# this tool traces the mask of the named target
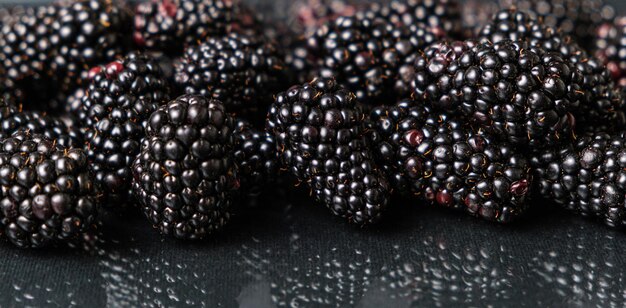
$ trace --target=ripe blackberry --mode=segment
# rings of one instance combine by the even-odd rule
[[[532,163],[536,169],[538,187],[540,194],[564,207],[581,215],[603,219],[606,224],[613,227],[622,227],[626,225],[626,208],[623,203],[626,193],[626,143],[626,134],[620,133],[613,135],[600,133],[595,135],[589,135],[581,137],[573,144],[557,149],[546,151],[533,157]]]
[[[284,66],[276,48],[272,44],[263,42],[247,36],[232,33],[226,36],[210,38],[198,46],[191,46],[185,50],[184,56],[176,66],[176,83],[188,94],[194,94],[203,95],[221,101],[228,106],[230,111],[237,111],[259,108],[265,111],[275,89],[281,85],[283,70]]]
[[[45,113],[33,111],[23,111],[15,105],[2,99],[0,103],[0,140],[8,138],[15,133],[19,131],[27,131],[32,134],[40,135],[53,141],[60,146],[65,147],[82,147],[84,139],[78,121],[70,115],[57,117],[48,115]]]
[[[581,94],[580,85],[582,77],[573,65],[557,54],[544,52],[541,48],[507,40],[493,44],[489,43],[477,44],[471,41],[450,43],[444,42],[437,44],[418,57],[415,69],[415,94],[417,99],[422,100],[436,112],[444,112],[450,114],[461,114],[477,126],[493,128],[498,136],[502,136],[515,146],[521,146],[528,149],[536,149],[553,144],[561,139],[568,139],[573,133],[573,121],[571,113],[579,103]]]
[[[613,23],[607,23],[601,26],[598,30],[595,42],[594,41],[595,55],[605,64],[616,84],[623,89],[626,89],[626,17],[621,17],[616,19]]]
[[[546,26],[561,30],[564,34],[573,36],[583,47],[589,50],[593,41],[597,27],[604,23],[612,20],[615,16],[615,10],[603,0],[503,0],[499,0],[500,8],[505,8],[515,6],[520,10],[530,12],[532,19],[541,19]]]
[[[194,45],[197,41],[202,41],[208,37],[222,35],[226,33],[233,18],[232,1],[224,0],[152,0],[137,4],[134,23],[134,40],[136,45],[151,50],[163,51],[170,55],[180,54],[187,43]]]
[[[462,30],[461,8],[460,3],[456,0],[440,0],[436,1],[430,0],[393,0],[386,4],[373,4],[370,10],[374,11],[380,16],[396,25],[423,25],[430,28],[442,31],[453,37],[458,36]]]
[[[371,102],[384,96],[399,97],[407,97],[410,93],[411,85],[410,80],[413,70],[411,66],[418,51],[435,41],[436,35],[427,28],[419,25],[406,26],[393,24],[385,19],[376,16],[371,10],[352,17],[339,17],[334,21],[321,27],[313,36],[308,39],[308,46],[313,56],[321,63],[320,74],[326,78],[336,77],[338,82],[344,84],[355,93],[360,102]]]
[[[237,167],[240,180],[240,186],[242,191],[253,196],[259,194],[266,184],[274,181],[278,172],[277,167],[277,158],[275,142],[271,134],[259,131],[253,128],[253,126],[245,120],[237,119],[234,135],[234,160]]]
[[[46,69],[54,56],[54,52],[51,41],[52,33],[52,23],[55,18],[55,11],[50,12],[44,7],[31,7],[18,11],[3,20],[0,36],[0,75],[0,85],[2,93],[10,93],[18,103],[26,103],[27,107],[35,109],[40,108],[41,101],[45,101],[54,85]]]
[[[132,53],[123,59],[112,62],[106,65],[93,68],[90,72],[90,83],[86,90],[86,94],[81,101],[82,107],[81,115],[86,131],[86,149],[91,167],[108,200],[107,204],[124,204],[130,189],[131,181],[131,172],[130,167],[135,156],[139,153],[141,140],[144,136],[144,128],[148,119],[153,111],[169,100],[169,89],[158,65],[151,57],[138,53]]]
[[[422,199],[444,206],[464,211],[472,215],[488,220],[506,223],[523,214],[528,207],[528,198],[532,180],[530,164],[523,154],[518,154],[514,146],[506,141],[500,141],[499,136],[488,130],[474,130],[467,122],[430,112],[428,108],[415,101],[405,100],[394,106],[381,106],[372,111],[370,121],[372,128],[370,132],[378,163],[388,175],[393,186],[405,193],[411,193]]]
[[[68,80],[62,84],[77,87],[86,77],[90,67],[112,61],[118,56],[125,53],[130,42],[127,41],[127,35],[130,31],[130,14],[125,2],[114,0],[80,0],[78,1],[60,1],[56,8],[57,12],[52,25],[52,34],[50,41],[55,52],[55,57],[50,65],[51,75],[58,75],[65,76]]]
[[[4,19],[0,36],[0,43],[3,47],[0,52],[0,61],[3,65],[2,92],[10,91],[29,110],[37,109],[51,111],[49,102],[53,99],[55,103],[64,100],[59,95],[71,90],[80,84],[89,66],[112,60],[124,46],[124,33],[128,33],[124,27],[127,23],[127,14],[122,3],[108,0],[83,0],[79,1],[60,1],[51,5],[32,7],[17,11],[15,15]]]
[[[364,117],[357,104],[355,95],[331,79],[320,78],[301,86],[294,86],[285,92],[279,93],[269,111],[267,129],[275,138],[281,166],[289,170],[299,181],[307,183],[317,201],[324,203],[334,214],[345,218],[350,222],[362,225],[377,222],[387,207],[390,193],[390,188],[382,171],[378,169],[369,150]]]
[[[0,233],[17,246],[23,248],[36,248],[74,240],[90,230],[96,221],[99,203],[98,194],[93,178],[89,172],[85,153],[79,149],[63,148],[51,140],[39,135],[34,135],[25,131],[16,134],[0,142],[0,188],[2,192],[0,199]]]
[[[549,52],[560,53],[564,59],[569,60],[582,73],[583,79],[581,84],[582,95],[580,105],[572,111],[576,119],[577,128],[579,133],[583,133],[591,131],[609,131],[622,128],[626,123],[626,104],[612,82],[610,73],[602,64],[600,60],[587,54],[570,36],[565,36],[555,28],[546,25],[540,20],[535,20],[529,14],[513,9],[499,11],[494,17],[492,22],[486,25],[481,31],[480,40],[496,43],[504,39],[523,40],[534,46],[538,46]]]
[[[185,239],[200,239],[217,231],[229,220],[231,203],[235,191],[238,187],[239,180],[233,158],[235,122],[233,118],[227,114],[222,103],[202,96],[184,95],[161,107],[151,115],[146,128],[146,138],[142,145],[141,152],[133,164],[133,190],[146,216],[162,233]]]
[[[48,115],[44,113],[33,111],[15,112],[11,116],[4,118],[0,121],[1,125],[0,130],[0,139],[7,138],[19,130],[28,131],[33,134],[41,135],[46,138],[54,141],[59,145],[63,147],[82,148],[84,141],[80,126],[77,120],[70,116],[65,116],[57,117]]]

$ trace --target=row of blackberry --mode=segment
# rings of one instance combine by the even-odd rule
[[[513,144],[505,140],[500,140],[499,135],[488,129],[476,129],[466,121],[432,111],[419,102],[405,99],[394,106],[383,106],[375,108],[371,113],[370,122],[371,127],[370,138],[374,145],[376,159],[391,180],[392,186],[405,194],[411,194],[422,200],[466,212],[484,219],[506,223],[522,215],[529,206],[528,202],[533,178],[529,162],[524,155],[518,152]]]

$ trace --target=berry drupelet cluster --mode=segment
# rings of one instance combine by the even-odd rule
[[[539,47],[532,46],[521,41],[503,40],[497,43],[477,43],[470,41],[449,43],[445,42],[439,43],[427,49],[417,60],[415,66],[415,98],[422,100],[434,111],[463,116],[476,126],[494,129],[496,134],[503,136],[515,146],[536,149],[557,143],[572,136],[574,123],[572,113],[580,101],[582,76],[576,68],[559,54],[546,52]]]
[[[622,133],[614,134],[599,133],[594,135],[583,136],[574,143],[564,147],[544,152],[534,157],[532,163],[536,166],[537,182],[541,195],[582,216],[599,218],[612,227],[626,227],[626,207],[625,203],[626,187],[626,134]]]
[[[177,86],[183,89],[186,94],[194,94],[207,96],[221,101],[234,111],[244,109],[253,109],[259,107],[265,110],[271,99],[274,92],[283,80],[283,67],[282,58],[278,53],[275,46],[252,37],[233,33],[225,36],[206,39],[200,46],[192,46],[186,49],[181,61],[176,64],[176,73],[175,77]]]
[[[104,0],[85,0],[83,1],[59,1],[50,5],[35,7],[29,7],[8,16],[3,20],[0,35],[0,63],[2,63],[2,76],[0,86],[4,94],[11,93],[12,97],[28,109],[38,109],[43,110],[62,109],[61,103],[64,95],[80,85],[91,66],[110,61],[129,47],[123,34],[130,32],[129,12],[123,2]]]
[[[216,0],[150,0],[137,5],[135,10],[133,39],[136,45],[142,48],[163,52],[170,55],[180,53],[187,44],[193,45],[208,37],[225,34],[233,19],[233,12],[232,1]]]
[[[144,128],[150,116],[160,106],[169,101],[169,88],[156,61],[149,56],[139,53],[131,53],[123,59],[112,62],[104,66],[97,66],[90,70],[90,82],[81,101],[81,110],[80,114],[85,128],[86,150],[91,167],[95,174],[96,180],[102,186],[108,205],[124,204],[130,191],[132,176],[130,166],[135,157],[139,152],[141,141],[144,136]]]
[[[417,54],[424,48],[435,41],[439,34],[430,28],[420,25],[396,25],[386,19],[379,17],[370,10],[352,17],[341,17],[319,28],[307,41],[309,52],[319,62],[319,74],[326,78],[335,78],[354,92],[360,102],[372,104],[384,97],[404,98],[410,96],[412,82],[410,77],[413,71],[412,65]]]
[[[146,126],[146,135],[139,154],[133,164],[133,190],[143,212],[153,225],[163,233],[184,239],[201,239],[221,229],[230,218],[231,205],[234,193],[240,186],[237,166],[234,160],[236,123],[234,118],[229,115],[221,102],[201,96],[186,95],[178,98],[161,107],[151,115]]]
[[[81,149],[61,147],[53,140],[40,135],[32,134],[28,131],[19,131],[10,137],[3,139],[0,145],[0,234],[17,246],[23,248],[36,248],[79,239],[91,230],[96,222],[99,204],[99,193],[88,168],[87,156]]]
[[[382,171],[377,167],[368,143],[365,118],[361,110],[356,104],[356,96],[333,79],[319,78],[301,86],[293,86],[288,90],[277,95],[268,115],[267,129],[275,138],[281,166],[289,170],[299,181],[307,184],[316,200],[324,204],[336,215],[342,217],[355,224],[368,224],[378,221],[387,207],[391,188]]]
[[[254,196],[260,194],[262,189],[269,183],[273,183],[278,173],[278,168],[276,158],[276,146],[274,138],[271,134],[265,132],[254,128],[252,124],[242,119],[237,119],[234,134],[234,152],[233,156],[240,176],[240,186],[242,191],[249,195]]]
[[[430,110],[418,102],[406,99],[393,106],[383,106],[375,108],[370,115],[371,135],[377,161],[391,180],[392,185],[401,192],[414,195],[418,198],[442,206],[461,210],[484,219],[506,223],[520,216],[526,211],[532,183],[532,174],[529,162],[524,155],[518,152],[512,144],[486,129],[476,130],[468,123]]]
[[[582,81],[580,90],[582,95],[579,105],[572,112],[576,119],[577,133],[584,133],[592,131],[601,132],[609,132],[619,130],[626,124],[626,105],[619,89],[615,87],[611,78],[611,73],[602,63],[599,59],[588,54],[584,49],[579,46],[574,38],[563,33],[561,29],[550,27],[541,20],[534,19],[527,13],[513,8],[498,12],[494,15],[493,20],[482,29],[479,37],[481,41],[496,43],[506,39],[527,41],[530,45],[541,47],[544,51],[559,54],[565,59],[570,61],[582,75]]]

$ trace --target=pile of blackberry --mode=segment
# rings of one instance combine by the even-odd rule
[[[26,249],[86,240],[99,222],[99,210],[126,216],[135,206],[159,232],[181,239],[198,240],[218,234],[245,202],[274,197],[290,185],[304,187],[302,195],[328,208],[332,214],[360,227],[382,221],[396,197],[411,199],[414,206],[433,204],[501,224],[520,219],[541,198],[579,214],[603,220],[608,226],[621,227],[626,219],[624,201],[626,114],[626,19],[601,0],[516,1],[398,0],[370,3],[341,0],[299,0],[267,17],[257,13],[259,8],[228,0],[144,0],[131,4],[121,0],[59,0],[49,5],[0,9],[0,238]]]

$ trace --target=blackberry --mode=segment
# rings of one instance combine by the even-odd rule
[[[559,54],[547,53],[538,47],[519,42],[504,40],[495,44],[489,43],[477,44],[471,41],[450,43],[444,42],[437,44],[418,57],[415,69],[415,91],[416,99],[421,100],[435,112],[463,115],[476,126],[495,129],[496,134],[502,136],[514,145],[529,149],[537,149],[571,137],[574,123],[571,113],[579,104],[581,93],[580,85],[582,77],[572,64],[562,58]]]
[[[91,167],[95,174],[97,182],[101,185],[104,193],[107,198],[107,204],[124,204],[130,189],[132,175],[130,167],[133,160],[139,152],[141,140],[144,136],[144,128],[152,112],[169,100],[169,88],[157,63],[149,56],[138,53],[132,53],[123,59],[112,62],[106,65],[93,68],[90,72],[90,83],[86,90],[86,94],[81,101],[81,110],[80,115],[87,130],[85,135],[87,143],[85,147]]]
[[[187,43],[195,46],[195,42],[202,41],[208,37],[222,35],[226,33],[233,18],[232,1],[222,0],[152,0],[137,4],[134,23],[134,40],[136,45],[145,49],[163,51],[170,55],[180,54]]]
[[[52,35],[50,41],[55,52],[55,56],[50,66],[53,75],[65,76],[68,80],[62,84],[77,87],[86,77],[90,67],[115,60],[116,57],[125,53],[130,43],[125,35],[131,32],[130,26],[130,14],[125,2],[114,0],[80,0],[76,1],[60,1],[56,8],[57,13],[52,24]]]
[[[405,99],[394,106],[381,106],[373,110],[370,117],[371,126],[370,137],[376,149],[375,154],[378,163],[388,175],[392,185],[405,194],[411,193],[419,198],[442,206],[464,211],[471,215],[492,221],[506,223],[518,217],[526,211],[532,182],[532,176],[530,164],[523,154],[518,154],[514,145],[506,141],[500,141],[497,134],[485,129],[476,130],[466,122],[432,112],[428,108],[417,102]]]
[[[540,194],[562,206],[581,215],[601,219],[608,225],[614,227],[622,227],[626,225],[626,208],[624,204],[626,191],[626,133],[612,134],[600,133],[593,135],[587,135],[580,138],[574,143],[563,147],[546,151],[533,157],[532,162],[536,169],[538,188]]]
[[[84,139],[77,119],[70,115],[66,115],[58,117],[35,111],[23,111],[17,106],[9,102],[2,100],[0,103],[0,140],[8,138],[15,133],[19,131],[27,131],[32,134],[40,135],[53,141],[60,146],[65,147],[82,147]]]
[[[3,19],[2,27],[0,33],[0,74],[0,85],[2,93],[10,93],[18,103],[26,103],[27,107],[35,109],[42,109],[41,102],[47,99],[55,85],[48,73],[47,68],[55,54],[52,45],[52,23],[55,18],[55,9],[50,11],[45,7],[29,7]]]
[[[612,20],[615,16],[615,10],[603,0],[499,0],[500,7],[504,8],[514,6],[523,11],[528,11],[533,19],[540,19],[549,27],[561,30],[564,34],[573,36],[584,48],[589,49],[591,43],[595,37],[595,30],[602,24]]]
[[[227,114],[222,103],[202,96],[184,95],[161,107],[151,115],[146,128],[146,138],[142,145],[141,152],[133,164],[133,191],[147,217],[162,233],[185,239],[200,239],[217,231],[229,220],[231,204],[234,192],[238,188],[239,180],[233,158],[235,123],[233,118]]]
[[[301,86],[294,86],[285,92],[279,93],[269,111],[267,129],[275,138],[281,167],[289,170],[299,181],[307,183],[317,201],[325,204],[334,214],[346,218],[350,223],[365,224],[377,222],[387,207],[391,189],[382,171],[377,168],[368,145],[364,115],[356,103],[356,97],[352,92],[337,84],[334,79],[319,78]]]
[[[370,9],[385,19],[396,25],[421,25],[444,32],[453,37],[459,36],[462,30],[461,8],[460,3],[456,0],[393,0],[386,4],[372,4]]]
[[[369,11],[353,17],[339,17],[334,21],[318,29],[316,33],[308,39],[308,46],[313,56],[321,63],[320,73],[324,78],[336,77],[338,82],[344,84],[355,93],[359,101],[365,103],[374,101],[384,96],[398,97],[409,96],[411,87],[410,80],[413,70],[411,66],[418,52],[434,41],[437,36],[429,29],[418,25],[404,26],[397,26]]]
[[[273,182],[278,172],[277,167],[277,158],[275,142],[273,136],[267,133],[256,130],[251,124],[244,120],[237,119],[234,135],[234,161],[237,166],[240,179],[240,186],[242,191],[251,195],[258,195],[267,183]]]
[[[23,248],[36,248],[80,239],[82,235],[90,231],[96,221],[99,204],[98,191],[89,170],[85,153],[81,149],[61,148],[53,141],[25,131],[20,132],[0,142],[0,223],[0,233],[17,246]]]
[[[626,89],[626,17],[621,17],[616,19],[613,23],[606,23],[599,28],[594,44],[595,46],[595,54],[606,66],[616,84],[622,89]]]
[[[528,41],[531,45],[540,47],[549,52],[559,53],[563,58],[569,60],[582,73],[583,79],[581,85],[582,94],[580,106],[572,111],[576,119],[577,128],[579,133],[591,131],[608,131],[619,129],[626,124],[626,104],[623,100],[620,93],[613,84],[610,73],[597,58],[590,56],[569,36],[564,35],[556,29],[546,25],[540,20],[535,20],[529,14],[513,9],[499,11],[494,17],[492,22],[482,29],[480,35],[481,40],[496,43],[504,39]]]
[[[0,43],[3,47],[0,53],[0,59],[4,69],[2,82],[3,92],[11,92],[28,109],[51,110],[49,102],[53,100],[55,110],[60,108],[59,102],[65,99],[62,94],[78,86],[86,75],[89,66],[112,60],[115,55],[119,54],[124,44],[124,33],[128,33],[125,28],[128,16],[121,2],[106,0],[82,0],[80,1],[60,1],[51,5],[27,8],[23,10],[18,10],[14,16],[4,18],[0,38]]]
[[[84,142],[83,135],[80,129],[80,126],[77,120],[70,116],[62,116],[58,117],[48,115],[44,113],[33,111],[27,111],[25,112],[15,112],[10,116],[1,120],[0,139],[7,138],[16,132],[22,130],[28,131],[33,134],[41,135],[46,138],[54,141],[59,145],[63,147],[81,148]]]
[[[270,43],[266,43],[244,35],[232,33],[226,36],[210,38],[198,46],[191,46],[187,48],[183,57],[176,67],[176,81],[179,87],[183,88],[186,94],[195,94],[207,96],[221,101],[229,107],[231,111],[249,110],[259,108],[264,112],[271,99],[274,90],[279,87],[283,77],[283,66],[281,57],[275,47]]]

